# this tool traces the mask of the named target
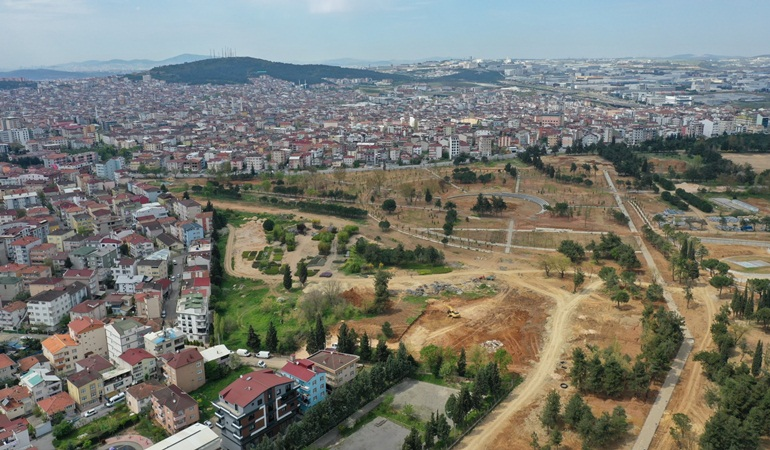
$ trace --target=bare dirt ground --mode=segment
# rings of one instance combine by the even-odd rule
[[[737,164],[744,164],[746,163],[751,164],[754,169],[757,173],[770,169],[770,158],[768,158],[766,154],[760,154],[750,155],[746,154],[724,153],[723,157]]]
[[[595,280],[579,293],[574,294],[558,286],[533,280],[533,282],[521,281],[521,286],[546,297],[551,297],[555,304],[545,327],[544,342],[540,350],[539,359],[525,375],[525,380],[508,399],[497,408],[459,444],[459,448],[467,449],[484,448],[497,448],[502,449],[523,448],[527,445],[517,446],[511,439],[527,439],[528,435],[523,433],[517,420],[517,415],[542,398],[554,381],[554,375],[559,361],[563,359],[566,345],[571,334],[571,322],[576,311],[584,299],[591,295],[601,282]]]
[[[242,255],[244,251],[258,251],[263,249],[267,244],[261,220],[254,219],[248,221],[240,227],[228,226],[229,232],[224,264],[227,274],[231,276],[250,278],[260,278],[264,276],[259,270],[251,267],[251,262],[244,259]]]

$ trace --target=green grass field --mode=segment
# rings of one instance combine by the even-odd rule
[[[296,294],[285,295],[282,302],[268,294],[270,289],[263,281],[240,278],[227,277],[222,288],[223,299],[218,302],[217,310],[225,319],[224,343],[231,349],[246,348],[249,326],[252,325],[263,341],[271,319],[278,330],[279,340],[282,336],[282,331],[289,330],[296,330],[298,323],[293,311],[296,304]]]

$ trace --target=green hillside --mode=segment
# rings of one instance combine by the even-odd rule
[[[250,78],[266,75],[282,80],[312,84],[323,83],[326,78],[337,79],[368,78],[375,80],[386,80],[401,81],[409,79],[401,75],[384,74],[376,71],[346,68],[324,65],[302,65],[274,62],[248,57],[235,57],[231,58],[209,59],[188,63],[156,67],[147,72],[155,79],[178,83],[193,84],[243,84],[248,83]]]

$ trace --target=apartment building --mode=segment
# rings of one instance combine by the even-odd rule
[[[116,361],[126,351],[132,348],[144,348],[144,336],[151,331],[151,327],[142,324],[130,318],[123,318],[114,321],[105,327],[107,339],[108,354],[111,361]]]
[[[88,318],[77,318],[70,321],[68,326],[70,336],[79,344],[79,354],[83,357],[87,357],[96,354],[104,357],[108,356],[107,342],[105,325],[101,320]]]
[[[215,414],[218,418],[217,426],[221,429],[222,447],[227,450],[242,450],[248,448],[265,436],[274,436],[284,424],[291,420],[299,411],[299,398],[292,379],[277,375],[271,370],[262,370],[244,374],[220,392],[218,400],[214,402]]]
[[[43,369],[33,369],[21,376],[19,384],[27,388],[32,393],[33,399],[37,402],[62,392],[62,382],[60,378],[50,373]]]
[[[327,392],[326,385],[326,372],[316,369],[315,365],[312,361],[305,359],[295,360],[291,357],[280,371],[281,375],[285,376],[295,381],[298,385],[298,389],[300,404],[300,410],[304,412],[311,407],[324,400]]]
[[[56,334],[42,341],[42,345],[43,355],[48,359],[54,370],[65,375],[75,371],[75,364],[80,358],[78,343],[68,334]]]
[[[104,399],[104,384],[99,372],[86,369],[71,375],[67,378],[67,391],[73,399],[81,411],[89,409],[101,403]]]
[[[200,418],[198,404],[191,396],[175,385],[171,385],[162,389],[154,391],[151,395],[152,413],[153,419],[164,429],[171,435],[172,435],[197,422]]]
[[[189,340],[202,342],[207,344],[209,339],[208,332],[211,316],[208,306],[208,299],[199,293],[189,293],[179,299],[177,303],[177,327],[188,336]]]
[[[64,288],[42,292],[27,299],[27,305],[29,316],[29,321],[31,325],[50,329],[54,329],[73,307],[85,299],[87,295],[87,287],[76,281]]]
[[[144,336],[145,343],[144,347],[147,352],[154,356],[158,357],[163,354],[172,353],[184,349],[185,341],[187,338],[186,334],[180,330],[175,328],[167,328],[159,331],[149,333]]]
[[[315,364],[314,369],[326,372],[326,381],[329,387],[334,388],[341,386],[354,378],[357,374],[357,364],[360,358],[359,356],[339,352],[330,350],[320,350],[306,359]]]
[[[197,348],[185,348],[177,352],[160,355],[161,368],[163,373],[163,377],[168,385],[177,385],[186,392],[192,392],[205,384],[206,379],[203,358]]]
[[[31,264],[31,257],[30,253],[32,249],[42,244],[43,240],[34,236],[25,236],[10,243],[9,250],[15,263],[27,265]]]
[[[155,375],[157,371],[157,361],[156,356],[141,348],[132,348],[121,354],[117,361],[118,366],[125,369],[130,369],[133,380],[135,381],[145,380]]]
[[[7,330],[14,330],[19,329],[27,315],[27,303],[20,301],[15,301],[1,308],[0,309],[0,329]]]

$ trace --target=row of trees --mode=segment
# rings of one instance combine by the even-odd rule
[[[713,212],[713,205],[708,201],[694,194],[687,192],[680,188],[675,191],[677,196],[685,201],[689,204],[698,209],[706,213],[710,213]]]
[[[488,173],[478,175],[473,171],[466,167],[464,168],[454,168],[452,175],[452,179],[457,182],[463,184],[470,184],[478,182],[481,182],[482,184],[486,184],[490,182],[494,179],[494,174]]]
[[[444,263],[444,256],[443,252],[431,246],[424,247],[418,244],[413,250],[406,250],[403,245],[399,243],[396,247],[390,248],[385,248],[375,243],[369,243],[363,238],[359,238],[354,245],[354,250],[357,255],[363,258],[366,262],[376,266],[395,266],[400,267],[415,263],[439,266]]]
[[[750,368],[743,360],[736,363],[729,362],[729,358],[742,338],[741,327],[734,327],[729,318],[729,308],[725,305],[716,316],[711,326],[712,338],[717,346],[716,350],[698,352],[694,359],[701,362],[706,376],[717,384],[718,388],[708,391],[707,400],[717,410],[706,423],[700,439],[701,448],[714,450],[724,448],[753,450],[761,447],[760,438],[770,435],[770,397],[769,393],[770,381],[767,370],[763,370],[762,352],[764,347],[758,343],[753,355]],[[751,354],[751,350],[746,349],[745,353]]]
[[[683,200],[676,195],[672,194],[668,191],[663,191],[660,196],[662,200],[668,203],[674,207],[682,211],[686,211],[689,210],[689,205]]]
[[[359,409],[385,391],[405,378],[413,375],[417,366],[416,362],[401,343],[398,350],[395,354],[389,352],[385,361],[376,363],[370,370],[363,371],[350,381],[334,390],[326,399],[306,412],[301,420],[288,426],[284,434],[278,436],[274,439],[265,438],[255,445],[255,450],[293,450],[307,447],[329,430],[336,426]]]

